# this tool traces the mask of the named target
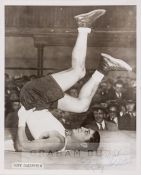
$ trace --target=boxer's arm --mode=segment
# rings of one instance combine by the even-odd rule
[[[52,137],[52,138],[50,137],[46,139],[38,139],[31,141],[29,141],[26,135],[25,131],[25,127],[19,127],[18,130],[17,139],[16,143],[17,141],[17,151],[21,151],[25,152],[36,151],[53,152],[59,151],[60,150],[64,147],[64,143],[57,137]]]
[[[61,150],[64,146],[64,144],[60,139],[59,137],[48,137],[46,136],[48,135],[42,135],[45,136],[48,138],[44,139],[38,139],[31,141],[29,141],[26,135],[25,130],[26,123],[27,119],[30,115],[33,115],[33,111],[32,110],[28,110],[27,112],[23,106],[19,109],[18,114],[19,120],[18,127],[16,143],[16,150],[19,151],[23,151],[27,152],[32,151],[38,151],[53,152]]]

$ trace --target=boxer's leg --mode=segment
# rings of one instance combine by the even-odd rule
[[[86,83],[82,88],[80,91],[78,98],[75,98],[70,96],[66,94],[63,98],[58,101],[58,108],[62,110],[67,111],[79,113],[87,111],[91,102],[92,99],[99,85],[105,74],[106,74],[110,71],[116,71],[114,70],[121,71],[132,71],[132,67],[122,60],[114,58],[111,56],[107,54],[101,53],[102,57],[99,63],[99,67],[98,67],[97,71],[94,72],[92,76]]]
[[[72,112],[79,113],[86,112],[88,109],[92,99],[100,83],[104,76],[104,74],[103,74],[98,71],[96,71],[88,81],[83,86],[80,91],[78,98],[75,98],[67,94],[65,94],[65,95],[62,99],[58,100],[58,108],[62,110]]]
[[[52,77],[55,79],[62,89],[64,91],[68,90],[71,87],[79,80],[85,76],[85,63],[86,55],[87,45],[87,41],[88,33],[90,33],[91,29],[89,28],[78,28],[78,36],[76,42],[76,43],[72,52],[72,64],[70,69],[56,73],[52,74]]]
[[[92,25],[98,18],[104,14],[105,14],[105,10],[101,9],[96,9],[98,10],[94,10],[88,13],[78,15],[74,17],[77,22],[78,26],[79,26],[78,31],[78,36],[72,54],[72,64],[70,69],[63,71],[58,73],[52,74],[53,78],[55,79],[62,89],[64,91],[68,90],[71,87],[79,80],[84,77],[85,73],[85,62],[87,47],[87,41],[88,33],[92,32],[91,31],[91,29],[90,29]]]

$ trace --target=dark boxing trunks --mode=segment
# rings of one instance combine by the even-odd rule
[[[36,108],[36,110],[49,109],[57,108],[57,104],[59,99],[61,99],[64,95],[63,91],[62,90],[58,84],[55,80],[51,75],[47,75],[47,76],[40,78],[35,79],[30,81],[26,83],[22,89],[21,88],[20,99],[21,103],[26,109],[27,110],[34,108]]]

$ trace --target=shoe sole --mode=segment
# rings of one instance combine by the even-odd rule
[[[77,19],[80,18],[84,18],[85,16],[89,16],[90,17],[97,13],[98,11],[100,14],[96,16],[96,19],[105,14],[106,10],[102,9],[96,9],[98,10],[94,10],[87,13],[81,14],[78,15],[73,18]]]
[[[107,61],[111,63],[111,67],[114,63],[116,67],[116,65],[123,70],[130,71],[132,71],[132,67],[124,61],[120,59],[117,59],[107,54],[103,53],[100,54],[107,60]]]

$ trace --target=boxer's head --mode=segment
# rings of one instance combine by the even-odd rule
[[[71,137],[72,149],[86,151],[96,151],[98,148],[100,140],[100,136],[98,132],[98,131],[93,130],[93,129],[81,127],[82,128],[74,129],[73,128],[72,133],[70,137]]]

